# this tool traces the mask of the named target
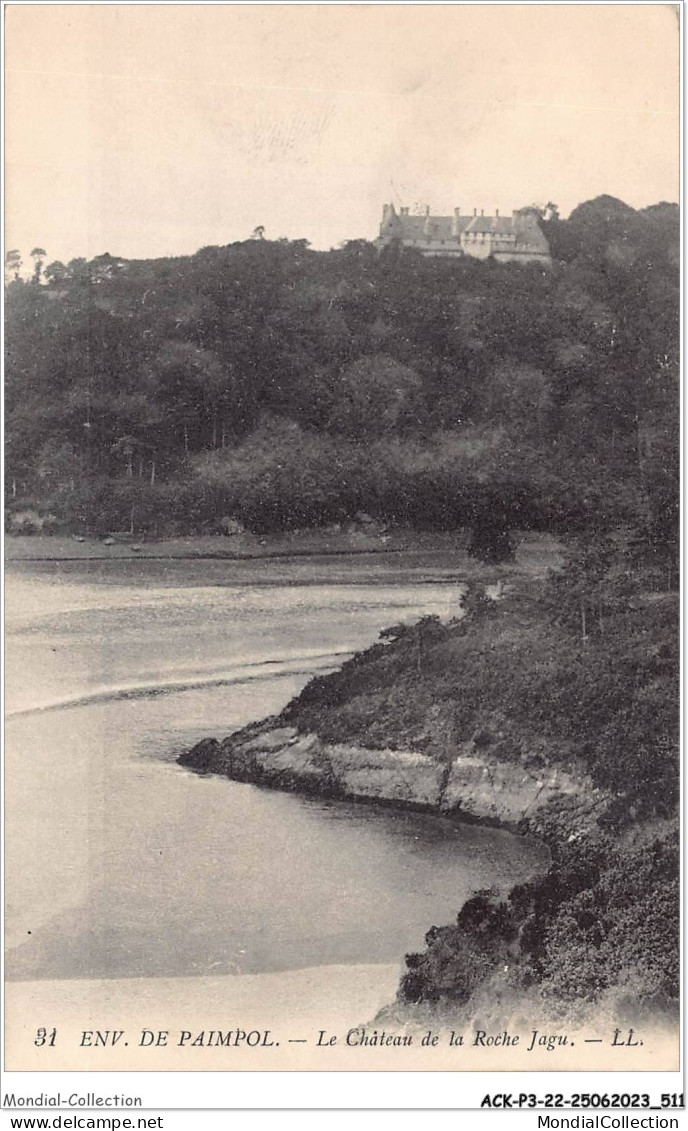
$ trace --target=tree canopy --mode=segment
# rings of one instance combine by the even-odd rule
[[[618,519],[642,526],[658,545],[676,542],[679,323],[678,208],[664,202],[638,212],[609,196],[583,203],[564,221],[550,204],[540,214],[555,259],[551,267],[426,258],[398,245],[381,251],[358,239],[330,252],[313,252],[306,242],[255,238],[181,258],[129,262],[107,252],[90,261],[48,262],[43,247],[32,248],[33,276],[22,280],[20,251],[9,252],[6,267],[6,474],[11,507],[32,504],[54,513],[68,528],[120,528],[136,499],[138,529],[213,531],[227,514],[258,530],[345,520],[361,510],[390,523],[450,529],[498,512],[504,526],[594,530]]]

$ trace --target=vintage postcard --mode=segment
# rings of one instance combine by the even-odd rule
[[[19,1096],[19,1072],[643,1072],[599,1100],[605,1107],[681,1107],[680,1089],[661,1100],[649,1074],[679,1071],[679,7],[669,4],[12,4],[6,4],[5,484],[6,718],[5,767],[5,1067]]]

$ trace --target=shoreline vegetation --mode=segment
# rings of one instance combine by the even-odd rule
[[[382,555],[428,556],[442,565],[455,562],[461,569],[476,570],[479,564],[467,553],[468,535],[463,531],[427,533],[407,528],[383,534],[359,532],[336,532],[318,528],[260,537],[246,533],[232,537],[213,535],[155,539],[74,537],[69,535],[34,534],[28,535],[8,534],[5,539],[5,561],[77,560],[104,560],[128,558],[235,560]],[[514,532],[516,568],[543,573],[561,561],[561,542],[551,535],[526,531]]]
[[[80,563],[96,572],[106,570],[112,561],[129,570],[145,570],[145,562],[161,562],[168,581],[184,580],[184,563],[203,563],[207,583],[240,586],[301,585],[444,585],[461,587],[469,578],[490,576],[488,568],[467,554],[468,536],[462,532],[427,534],[403,529],[381,545],[379,538],[340,535],[335,539],[328,531],[313,530],[259,539],[244,536],[240,542],[220,536],[193,537],[141,542],[140,550],[134,551],[127,542],[105,546],[102,540],[86,538],[81,541],[59,535],[5,536],[5,561],[13,572],[59,569],[62,562],[78,569]],[[520,575],[544,578],[549,568],[557,568],[562,562],[562,544],[551,535],[528,532],[514,532],[514,562],[505,568]]]
[[[251,576],[250,569],[255,566],[257,577],[274,575],[278,585],[298,576],[330,585],[338,577],[350,584],[362,584],[375,577],[392,582],[457,582],[479,575],[484,578],[486,567],[468,554],[468,535],[460,529],[447,533],[420,533],[410,529],[397,530],[391,535],[333,533],[328,530],[314,529],[260,537],[245,534],[233,539],[220,535],[151,539],[132,542],[109,539],[60,535],[7,535],[5,539],[5,560],[9,563],[138,561],[195,561],[224,562],[233,567],[226,577]],[[504,568],[524,576],[544,577],[549,569],[557,569],[562,561],[560,540],[549,535],[532,532],[513,532],[514,563]]]

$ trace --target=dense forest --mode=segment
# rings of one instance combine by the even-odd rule
[[[180,533],[222,533],[236,523],[258,533],[351,522],[362,512],[388,526],[451,530],[463,526],[581,532],[624,526],[656,551],[659,569],[676,554],[678,491],[678,207],[663,203],[637,211],[608,196],[577,206],[568,219],[541,220],[552,250],[552,267],[424,258],[412,249],[353,241],[328,252],[315,252],[303,241],[257,239],[201,250],[191,257],[129,262],[106,253],[91,261],[51,262],[41,247],[32,250],[33,273],[28,279],[19,252],[9,252],[6,264],[6,477],[10,530],[72,530],[101,535],[117,529],[153,536]]]

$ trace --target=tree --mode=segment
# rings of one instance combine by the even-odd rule
[[[537,441],[543,440],[547,432],[552,401],[548,377],[541,370],[529,365],[515,363],[507,359],[499,364],[490,374],[483,389],[484,405],[483,411],[495,423],[505,425],[519,437],[533,438]]]
[[[43,274],[48,283],[55,284],[62,284],[71,279],[71,275],[66,265],[60,261],[55,261],[46,266]]]
[[[560,622],[577,626],[582,644],[587,644],[592,635],[604,635],[607,617],[630,608],[633,597],[642,590],[642,580],[633,561],[633,532],[622,528],[613,534],[581,534],[576,546],[569,551],[567,562],[563,570],[551,575],[549,586],[553,612]]]
[[[423,411],[420,397],[421,380],[413,370],[384,354],[360,358],[343,369],[334,387],[334,401],[329,422],[329,430],[361,436],[379,436],[386,433],[408,430]]]
[[[11,279],[18,280],[22,264],[21,254],[19,250],[15,249],[11,249],[6,252],[5,257],[5,280]]]
[[[557,205],[550,201],[545,204],[538,203],[534,203],[527,207],[527,210],[536,214],[541,221],[547,222],[559,220],[559,210]]]
[[[471,528],[471,534],[468,546],[468,554],[486,564],[497,564],[512,560],[514,556],[514,547],[508,527],[499,524],[499,519],[495,522],[488,512],[483,512],[479,519],[475,521]]]
[[[40,283],[43,265],[46,255],[44,248],[36,247],[32,249],[30,255],[34,263],[32,281],[35,285]]]
[[[112,452],[117,456],[121,455],[126,459],[127,478],[133,478],[133,456],[140,444],[135,437],[130,435],[126,435],[119,438],[112,446]]]
[[[158,396],[168,409],[177,429],[181,432],[185,452],[208,445],[217,448],[220,435],[221,413],[224,406],[224,395],[230,386],[226,373],[215,353],[187,342],[165,341],[152,365],[154,376],[158,386]]]

